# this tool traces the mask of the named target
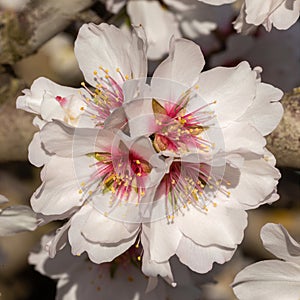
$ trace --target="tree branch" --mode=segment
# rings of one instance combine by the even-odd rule
[[[277,165],[283,167],[289,167],[297,169],[300,169],[300,87],[294,89],[291,93],[286,93],[281,102],[284,107],[284,114],[282,119],[279,125],[274,132],[267,137],[267,146],[270,151],[274,154],[277,160]]]
[[[76,19],[78,14],[87,9],[96,1],[94,0],[66,0],[62,1],[56,0],[32,0],[27,6],[23,12],[19,13],[4,11],[0,12],[0,64],[13,64],[17,61],[33,53],[42,45],[51,38],[66,28],[70,23]]]

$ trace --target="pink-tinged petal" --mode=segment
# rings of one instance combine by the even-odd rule
[[[138,38],[138,34],[134,35],[134,38],[130,38],[117,27],[103,23],[96,25],[91,23],[83,25],[80,29],[78,36],[75,42],[75,54],[78,60],[80,68],[82,71],[87,82],[93,86],[96,85],[94,71],[99,71],[100,65],[104,70],[108,70],[110,76],[119,84],[123,83],[125,76],[135,78],[146,77],[146,69],[145,50],[142,39]],[[124,78],[123,79],[119,72],[123,74]]]
[[[244,300],[262,299],[267,300],[298,300],[300,293],[300,266],[296,264],[292,263],[273,260],[269,260],[256,263],[247,267],[237,274],[232,284],[234,293],[239,299]]]
[[[44,126],[40,133],[40,137],[46,151],[52,154],[56,154],[63,157],[75,157],[86,154],[97,152],[105,152],[110,151],[113,136],[111,132],[106,130],[102,130],[90,128],[75,128],[58,121],[54,121]]]
[[[225,247],[233,250],[242,241],[244,234],[244,230],[247,225],[247,213],[241,209],[230,207],[228,203],[226,206],[218,202],[216,207],[209,207],[207,212],[200,211],[192,206],[190,206],[190,209],[185,211],[184,216],[176,216],[174,220],[182,234],[187,237],[195,243],[202,246],[210,246],[217,245],[220,247]]]
[[[216,246],[209,246],[205,247],[197,244],[192,241],[192,240],[188,238],[183,236],[176,252],[176,254],[181,262],[186,265],[192,270],[196,272],[201,274],[206,273],[212,269],[213,263],[218,262],[216,263],[222,264],[231,259],[235,249],[229,249]]]
[[[281,224],[276,224],[268,223],[262,227],[261,232],[261,238],[263,242],[264,247],[270,252],[279,258],[284,260],[298,264],[300,267],[300,244],[293,239],[285,228]]]
[[[217,124],[222,127],[223,127],[236,120],[244,114],[248,107],[252,104],[256,91],[256,72],[252,71],[248,63],[246,62],[242,62],[238,66],[231,68],[218,67],[202,73],[198,82],[199,87],[198,94],[208,103],[217,102],[213,108],[216,115]]]
[[[176,39],[172,38],[170,42],[170,53],[167,59],[166,59],[158,66],[153,75],[154,78],[162,78],[167,79],[172,82],[178,83],[186,87],[187,89],[193,86],[196,82],[205,64],[204,57],[199,46],[193,42],[185,39]]]
[[[82,230],[86,222],[89,217],[89,210],[83,207],[79,212],[75,214],[71,220],[71,226],[69,230],[69,241],[71,245],[72,249],[72,253],[75,255],[80,255],[86,251],[90,259],[94,262],[98,264],[111,261],[118,256],[127,250],[131,246],[133,245],[137,237],[137,233],[126,240],[120,241],[119,243],[109,244],[93,243],[84,238],[82,234]],[[92,205],[89,209],[93,209]]]
[[[14,206],[8,207],[0,211],[0,236],[12,235],[19,232],[28,231],[34,231],[37,227],[37,221],[36,214],[32,211],[30,207],[23,205]],[[6,198],[2,198],[2,203]]]
[[[228,189],[231,193],[228,201],[237,202],[245,209],[252,209],[257,207],[261,205],[263,201],[267,199],[274,190],[277,184],[280,177],[279,171],[271,165],[263,158],[259,158],[257,159],[246,159],[243,164],[239,169],[228,167],[225,172],[225,178],[229,181],[236,181],[236,178],[239,178],[237,185],[232,186]],[[225,196],[220,194],[219,197],[225,198]]]
[[[93,167],[86,167],[92,165],[95,160],[90,157],[82,157],[75,160],[71,158],[64,158],[53,156],[43,169],[41,176],[43,182],[39,189],[34,193],[31,199],[31,204],[34,211],[46,215],[61,215],[75,207],[82,205],[83,200],[86,196],[82,191],[82,183],[87,182],[90,178],[91,174],[95,171]]]
[[[127,12],[129,15],[132,23],[136,25],[140,24],[144,27],[146,34],[147,38],[148,46],[147,56],[151,59],[159,59],[168,52],[168,43],[172,35],[180,36],[180,32],[178,26],[178,22],[172,12],[166,9],[157,1],[140,0],[138,1],[128,1],[127,7]],[[153,16],[155,16],[155,22],[153,22]]]
[[[224,146],[226,153],[234,153],[242,155],[243,154],[252,152],[258,154],[263,155],[265,151],[264,150],[266,143],[265,139],[257,129],[247,123],[237,122],[233,122],[228,126],[223,129]]]
[[[280,102],[277,102],[283,97],[283,92],[280,90],[268,84],[259,83],[257,89],[256,95],[252,105],[251,105],[241,117],[238,121],[246,121],[253,125],[260,133],[264,136],[270,133],[275,129],[283,115],[283,108]]]
[[[136,236],[137,231],[139,228],[139,224],[132,224],[135,226],[131,226],[130,231],[127,229],[130,227],[126,227],[123,222],[112,220],[109,216],[105,216],[98,211],[90,205],[85,205],[82,209],[82,214],[88,215],[85,222],[82,227],[81,230],[82,235],[88,240],[93,243],[110,244],[118,243],[124,240],[132,238],[132,236]],[[103,198],[108,197],[104,195]]]
[[[143,224],[142,231],[147,237],[149,241],[149,251],[150,259],[156,262],[165,262],[169,260],[171,256],[175,254],[182,235],[177,225],[175,224],[169,224],[165,218],[163,220],[155,221],[151,223],[147,224]]]
[[[32,85],[30,90],[25,90],[22,92],[26,95],[18,97],[17,102],[17,108],[25,110],[29,112],[42,115],[43,119],[47,120],[51,120],[53,117],[57,119],[63,118],[64,113],[61,105],[56,99],[57,95],[62,98],[72,96],[70,95],[75,95],[79,97],[79,90],[77,89],[62,86],[55,83],[43,77],[40,77],[34,81]]]

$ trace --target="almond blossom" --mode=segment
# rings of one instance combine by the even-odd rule
[[[295,241],[289,234],[287,230],[280,224],[267,223],[261,230],[261,238],[266,249],[279,259],[261,261],[247,267],[236,276],[232,285],[234,292],[239,299],[243,300],[256,298],[270,300],[284,299],[293,300],[298,300],[300,293],[300,244]]]
[[[267,31],[271,31],[272,26],[280,30],[285,30],[292,26],[299,18],[300,8],[300,1],[298,0],[291,1],[285,0],[268,0],[264,1],[256,0],[245,0],[241,8],[240,14],[234,23],[234,27],[238,32],[247,33],[252,30],[256,26],[263,25]]]
[[[49,244],[49,252],[52,257],[69,241],[72,253],[77,256],[87,252],[89,259],[98,264],[112,261],[134,245],[141,252],[137,259],[142,261],[142,270],[150,279],[151,285],[155,285],[157,274],[175,286],[174,278],[169,260],[175,254],[182,263],[198,273],[206,273],[211,269],[214,262],[223,263],[231,258],[237,246],[242,240],[247,221],[246,210],[277,201],[276,186],[280,175],[275,166],[274,156],[265,149],[265,136],[276,127],[282,115],[282,107],[279,101],[283,93],[272,86],[261,82],[259,67],[252,70],[246,61],[233,68],[218,67],[201,73],[205,63],[201,48],[189,40],[172,38],[170,44],[170,55],[159,65],[150,81],[146,77],[146,40],[141,26],[135,29],[131,39],[112,25],[102,24],[98,26],[90,24],[82,26],[75,44],[75,53],[88,84],[83,84],[83,91],[71,94],[76,96],[69,98],[55,90],[44,91],[35,96],[34,89],[18,99],[18,106],[26,110],[31,106],[36,105],[32,112],[41,114],[44,123],[37,135],[40,143],[34,147],[43,151],[48,160],[41,160],[45,165],[41,174],[42,184],[32,197],[31,202],[34,211],[44,215],[45,220],[68,219]],[[72,120],[64,115],[45,119],[42,114],[43,103],[55,103],[60,107],[72,102],[71,98],[84,104],[77,109],[78,115]],[[51,97],[50,101],[45,97],[50,91]]]

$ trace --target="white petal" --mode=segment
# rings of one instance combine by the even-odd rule
[[[248,63],[246,62],[242,62],[238,66],[231,68],[218,67],[202,73],[198,82],[199,88],[198,93],[208,104],[216,100],[216,105],[212,107],[216,114],[218,125],[222,127],[239,118],[246,110],[253,101],[256,90],[256,72],[252,71]]]
[[[97,152],[110,152],[110,149],[112,141],[112,133],[108,131],[104,130],[100,130],[95,128],[76,128],[68,126],[62,122],[54,121],[44,126],[40,133],[40,137],[43,144],[45,148],[48,152],[52,154],[54,153],[60,156],[65,157],[74,157],[86,154]]]
[[[270,252],[279,258],[287,261],[297,263],[300,267],[300,245],[291,237],[286,229],[282,225],[278,224],[274,224],[268,223],[262,227],[261,232],[261,238],[263,242],[264,247]]]
[[[234,254],[234,250],[220,247],[216,246],[210,246],[206,247],[198,245],[188,238],[183,236],[178,248],[176,254],[181,262],[186,265],[192,270],[198,273],[206,273],[212,269],[214,261],[215,262],[222,264],[231,259],[232,255]]]
[[[176,286],[176,284],[174,281],[173,276],[169,262],[164,262],[158,263],[153,260],[152,259],[150,255],[150,242],[149,237],[145,233],[143,230],[141,233],[141,242],[144,250],[142,262],[142,270],[143,272],[146,276],[155,277],[159,275],[165,279],[168,283],[173,285]]]
[[[82,234],[82,230],[86,222],[89,217],[89,210],[94,209],[90,207],[89,209],[83,207],[80,211],[75,214],[71,220],[71,226],[69,230],[69,239],[72,249],[72,253],[75,255],[81,255],[85,251],[86,251],[90,259],[94,262],[99,264],[100,263],[112,261],[115,258],[124,252],[136,241],[137,233],[126,240],[120,241],[119,243],[109,244],[93,243],[84,238]],[[105,234],[110,235],[109,231]],[[93,230],[97,231],[97,227]]]
[[[39,189],[34,193],[31,199],[31,204],[35,212],[38,212],[47,215],[61,215],[73,208],[82,205],[82,199],[86,196],[81,191],[83,181],[86,183],[89,181],[91,174],[96,170],[91,166],[94,162],[94,159],[87,157],[76,158],[76,160],[69,158],[61,158],[54,155],[44,168],[41,174],[43,182]]]
[[[191,206],[189,210],[185,212],[185,216],[179,216],[175,217],[175,222],[184,235],[194,242],[202,246],[209,246],[216,245],[234,249],[242,241],[244,234],[244,230],[247,225],[247,215],[245,211],[240,209],[236,209],[228,206],[224,206],[221,202],[215,207],[209,207],[207,212],[200,211]]]
[[[142,232],[147,236],[149,242],[149,253],[150,259],[159,262],[163,262],[168,261],[169,258],[175,254],[176,250],[181,239],[182,235],[179,229],[176,224],[167,223],[166,219],[161,220],[147,224],[143,224]]]
[[[70,221],[68,221],[61,227],[56,230],[55,235],[55,236],[48,241],[45,247],[46,250],[48,251],[49,255],[50,258],[54,258],[56,255],[57,251],[58,251],[64,248],[67,242],[68,238],[68,230],[70,226]]]
[[[90,23],[82,26],[79,31],[74,50],[81,69],[87,82],[95,87],[94,71],[98,71],[99,66],[108,71],[110,76],[120,84],[124,82],[117,70],[118,67],[124,76],[127,76],[135,78],[146,77],[146,63],[143,42],[137,35],[132,39],[128,38],[127,35],[115,26],[104,23],[97,25]]]
[[[194,85],[198,79],[198,77],[204,66],[205,62],[204,57],[199,46],[193,42],[185,39],[176,39],[172,38],[170,42],[170,53],[167,59],[165,60],[158,66],[153,75],[153,77],[161,78],[165,78],[171,81],[174,81],[188,88],[192,87],[193,83]]]
[[[160,59],[168,50],[168,43],[172,35],[181,36],[178,27],[178,23],[173,13],[165,8],[157,1],[140,0],[138,1],[128,1],[127,8],[127,12],[131,19],[131,23],[136,25],[141,24],[145,30],[147,38],[148,44],[148,48],[147,55],[151,60]],[[153,18],[155,18],[155,22],[153,22]]]
[[[11,235],[20,232],[29,230],[32,231],[37,228],[37,221],[36,214],[32,211],[30,207],[23,205],[14,206],[8,207],[0,211],[0,236]],[[2,198],[3,200],[3,195]]]
[[[270,85],[262,83],[259,83],[257,89],[256,96],[253,103],[247,110],[244,115],[239,119],[242,121],[247,121],[251,124],[265,136],[270,133],[275,129],[279,122],[283,114],[283,109],[281,103],[277,102],[284,96],[282,91]]]
[[[269,260],[256,263],[247,267],[236,276],[232,285],[234,292],[239,299],[244,300],[262,299],[267,300],[298,300],[300,293],[300,266],[292,263],[273,260]]]
[[[134,224],[133,228],[130,227],[130,232],[125,225],[121,222],[116,221],[102,214],[97,210],[87,203],[81,210],[83,214],[87,214],[86,222],[82,225],[81,231],[82,235],[88,240],[94,243],[111,244],[115,243],[119,243],[120,241],[132,238],[133,235],[136,235],[137,231],[139,228],[139,224]],[[98,200],[101,201],[101,199]]]
[[[5,196],[1,195],[0,196],[0,204],[1,204],[5,203],[9,201]]]
[[[229,201],[233,202],[237,202],[242,205],[243,209],[248,209],[257,207],[262,204],[265,199],[269,197],[274,190],[277,184],[280,177],[280,174],[277,169],[273,167],[266,161],[262,158],[256,159],[245,160],[243,165],[238,169],[228,167],[225,174],[225,178],[231,182],[233,187],[228,189],[231,193]],[[240,171],[237,187],[234,183]],[[216,196],[222,198],[226,197],[221,194]]]
[[[34,134],[33,138],[28,147],[28,158],[31,164],[32,164],[37,167],[41,167],[42,166],[49,161],[51,157],[50,153],[46,151],[42,144],[40,136],[40,132],[38,132]]]
[[[266,141],[258,130],[247,123],[243,122],[232,122],[230,125],[223,129],[223,133],[225,150],[228,153],[235,153],[240,154],[247,153],[251,152],[263,155],[264,153],[264,148],[266,144]]]

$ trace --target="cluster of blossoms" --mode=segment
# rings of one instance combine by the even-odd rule
[[[114,26],[103,23],[99,25],[89,24],[81,26],[75,45],[75,54],[86,81],[80,89],[64,87],[41,77],[16,101],[18,108],[37,114],[34,123],[39,129],[29,147],[29,160],[36,166],[43,166],[41,177],[42,183],[31,199],[32,208],[46,223],[55,220],[65,220],[65,224],[45,244],[50,257],[54,257],[57,251],[70,244],[72,254],[79,256],[85,252],[92,263],[103,264],[113,261],[118,265],[116,258],[125,252],[134,257],[130,261],[141,268],[143,273],[149,277],[148,290],[156,286],[159,275],[172,285],[176,285],[169,259],[176,255],[181,263],[198,273],[206,273],[211,269],[214,262],[223,263],[230,259],[243,237],[243,232],[247,224],[247,211],[277,200],[276,187],[280,174],[276,168],[273,155],[265,148],[266,142],[264,137],[276,127],[282,115],[282,107],[279,101],[283,94],[279,89],[261,82],[259,67],[252,69],[246,61],[232,68],[218,67],[201,73],[205,63],[200,47],[193,42],[182,38],[171,38],[169,56],[158,66],[151,79],[147,78],[147,44],[145,32],[141,26],[135,27],[130,37]]]

